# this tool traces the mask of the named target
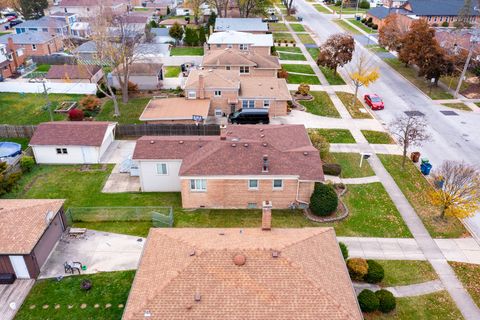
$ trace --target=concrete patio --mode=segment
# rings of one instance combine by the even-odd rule
[[[136,269],[144,246],[145,239],[139,237],[103,232],[88,229],[84,236],[80,238],[72,238],[65,234],[59,242],[45,264],[42,268],[39,278],[50,278],[60,276],[69,276],[64,271],[64,262],[79,261],[88,268],[81,274],[88,274],[100,272],[117,271]]]
[[[16,280],[13,284],[9,285],[0,285],[0,318],[3,320],[10,320],[14,318],[17,311],[18,311],[26,297],[36,281],[30,278],[29,280]]]
[[[133,155],[134,147],[135,149],[136,140],[116,140],[112,142],[112,143],[102,156],[100,162],[108,164],[116,164],[120,163],[128,158],[128,157]]]
[[[116,164],[108,178],[102,190],[103,193],[114,193],[135,192],[139,192],[141,187],[140,182],[140,178],[132,176],[128,173],[120,173],[119,169],[121,164]]]

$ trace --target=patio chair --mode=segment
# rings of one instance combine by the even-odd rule
[[[64,269],[65,273],[71,273],[72,275],[76,272],[74,271],[77,271],[79,275],[83,266],[82,263],[78,262],[69,262],[71,263],[65,262],[64,265]]]

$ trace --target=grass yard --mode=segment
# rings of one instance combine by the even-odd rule
[[[399,213],[382,184],[380,182],[360,185],[348,185],[348,190],[343,199],[349,210],[349,215],[345,220],[331,224],[334,226],[338,235],[349,236],[408,238],[412,236]]]
[[[291,42],[291,41],[295,42],[293,37],[291,33],[280,33],[275,32],[273,35],[274,42],[286,42],[284,41]]]
[[[46,103],[43,94],[30,94],[8,93],[0,93],[0,124],[19,125],[35,125],[44,122],[50,121],[49,111],[43,109]],[[61,102],[69,100],[79,101],[83,96],[78,95],[49,94],[49,98],[52,103],[52,111]],[[66,115],[64,114],[54,113],[54,120],[66,120]]]
[[[203,56],[204,54],[204,48],[202,47],[173,47],[170,52],[171,57],[172,56]]]
[[[479,107],[480,107],[480,102],[476,102],[478,103],[474,103]]]
[[[297,101],[305,107],[306,107],[307,111],[313,114],[326,117],[341,118],[338,112],[330,98],[327,92],[321,91],[311,91],[310,94],[315,98],[310,101]]]
[[[103,121],[110,120],[114,120],[120,123],[125,124],[142,123],[139,118],[147,104],[150,98],[130,98],[128,104],[123,104],[121,101],[121,97],[118,97],[118,101],[120,110],[120,116],[115,119],[113,115],[114,113],[113,102],[110,100],[105,103],[100,112],[96,117],[96,120]]]
[[[282,64],[281,67],[288,72],[302,73],[303,74],[315,75],[315,73],[311,66],[310,65],[296,64]]]
[[[382,265],[385,271],[385,276],[380,285],[385,287],[394,286],[401,286],[421,283],[438,279],[438,276],[432,266],[428,261],[414,260],[374,260]]]
[[[291,15],[290,16],[286,16],[283,18],[287,21],[292,22],[296,22],[297,20],[297,18],[295,16]],[[284,14],[286,15],[286,9]]]
[[[269,27],[270,31],[275,32],[288,32],[288,28],[287,27],[284,23],[269,23]]]
[[[297,34],[297,35],[302,43],[305,44],[316,44],[316,43],[313,39],[309,34]]]
[[[329,143],[355,143],[355,140],[351,133],[348,129],[313,129],[318,131],[322,136],[324,136]]]
[[[369,45],[365,46],[365,47],[374,52],[378,52],[385,53],[389,52],[388,50],[376,44],[373,44]]]
[[[393,144],[395,143],[392,137],[386,132],[377,131],[369,130],[361,130],[362,133],[368,142],[372,144]]]
[[[301,49],[299,47],[287,46],[289,47],[281,46],[276,46],[275,49],[278,53],[278,51],[282,51],[290,53],[302,53]]]
[[[330,11],[322,5],[318,4],[314,4],[315,9],[321,13],[330,14],[332,14],[332,12]]]
[[[365,320],[447,320],[445,319],[454,320],[464,319],[447,291],[441,291],[439,292],[425,295],[401,298],[397,298],[397,305],[396,310],[388,314],[383,314],[379,312],[371,314],[364,314]]]
[[[463,263],[459,262],[448,262],[454,270],[457,276],[472,298],[479,308],[480,306],[480,265],[476,264]]]
[[[440,87],[438,86],[431,86],[429,81],[427,81],[423,78],[417,76],[417,72],[413,68],[409,67],[405,67],[405,65],[396,58],[383,59],[388,64],[394,69],[408,80],[420,90],[434,100],[447,99],[453,99],[453,96]]]
[[[28,146],[30,139],[28,138],[4,138],[0,137],[0,142],[13,142],[18,143],[22,145],[22,150],[25,150]]]
[[[360,158],[360,154],[356,153],[330,153],[327,159],[323,159],[327,162],[332,163],[337,163],[341,165],[342,169],[340,177],[343,178],[356,178],[374,176],[375,174],[367,161],[363,161],[361,169],[359,166]]]
[[[294,23],[290,24],[290,25],[294,32],[306,32],[306,31],[303,25],[299,23]]]
[[[313,59],[316,61],[318,57],[319,51],[319,49],[317,48],[311,48],[307,47],[307,50]]]
[[[345,85],[345,81],[342,78],[339,73],[335,74],[334,70],[330,69],[331,68],[319,66],[320,69],[323,74],[327,80],[330,85]]]
[[[402,156],[388,155],[378,155],[381,161],[389,173],[390,173],[397,184],[414,209],[433,238],[457,238],[467,235],[468,233],[460,221],[453,217],[448,217],[444,220],[439,218],[439,209],[431,205],[429,201],[428,194],[429,190],[432,190],[432,186],[427,182],[419,171],[409,159],[406,162],[405,170],[402,170],[401,164],[402,160]]]
[[[362,22],[355,19],[347,19],[349,22],[358,27],[368,34],[373,34],[378,32],[378,30],[374,30],[363,24]]]
[[[181,72],[181,67],[179,66],[166,66],[165,69],[165,78],[177,78]]]
[[[344,20],[336,19],[331,20],[338,25],[346,31],[354,35],[361,35],[362,33],[358,30],[345,21]]]
[[[289,74],[287,78],[287,83],[290,84],[299,84],[303,83],[311,85],[317,85],[321,84],[318,78],[314,75],[303,75],[293,74]]]
[[[473,110],[466,105],[467,104],[461,103],[444,103],[443,106],[456,109],[458,110],[467,111],[471,111]]]
[[[303,54],[293,53],[287,53],[279,52],[277,51],[279,55],[279,59],[281,60],[300,61],[305,61],[307,60]]]
[[[355,103],[352,107],[352,103],[354,96],[353,94],[345,92],[336,92],[336,93],[338,97],[347,109],[352,117],[352,118],[357,119],[371,119],[372,117],[370,114],[363,105],[358,98],[355,99]],[[361,112],[362,108],[365,112]]]
[[[342,14],[354,14],[357,12],[355,7],[345,7],[341,8],[340,6],[332,5],[327,6],[338,13],[340,13],[341,10],[342,12]],[[367,9],[358,8],[358,13],[363,13],[367,11]]]
[[[35,70],[37,72],[48,72],[50,70],[51,66],[52,65],[46,64],[40,64],[40,66],[39,64]]]
[[[47,319],[120,319],[123,313],[124,308],[119,308],[120,303],[123,307],[126,303],[132,282],[136,271],[122,271],[120,272],[105,272],[94,274],[65,277],[60,281],[53,279],[38,280],[30,292],[16,316],[15,319],[20,320]],[[81,290],[81,280],[88,279],[92,281],[92,288],[88,291]],[[87,305],[83,310],[81,307],[82,303]],[[94,304],[99,304],[99,308],[94,308]],[[106,308],[107,303],[112,306]],[[44,305],[48,305],[48,308],[43,308]],[[59,304],[59,308],[54,307]],[[34,304],[35,308],[31,309]]]

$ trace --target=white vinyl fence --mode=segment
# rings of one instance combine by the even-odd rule
[[[97,90],[96,85],[91,83],[57,83],[47,82],[46,85],[49,93],[64,94],[95,94]],[[43,93],[44,91],[42,83],[17,82],[18,81],[8,81],[6,82],[0,82],[0,92],[32,93]]]

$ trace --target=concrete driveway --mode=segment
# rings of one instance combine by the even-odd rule
[[[14,319],[16,313],[21,306],[23,302],[33,286],[36,281],[32,279],[24,280],[17,280],[13,284],[7,285],[0,285],[0,318],[3,320],[9,320]]]
[[[119,271],[136,269],[142,252],[145,239],[139,237],[103,232],[92,230],[87,230],[86,234],[81,238],[72,238],[65,234],[59,242],[54,250],[41,270],[39,278],[50,278],[60,276],[67,276],[64,271],[64,262],[79,261],[88,268],[81,272],[88,274],[107,271]]]
[[[133,155],[134,147],[135,149],[136,140],[115,140],[109,147],[105,152],[101,158],[100,162],[108,164],[116,164],[120,163],[128,158],[128,157]]]

